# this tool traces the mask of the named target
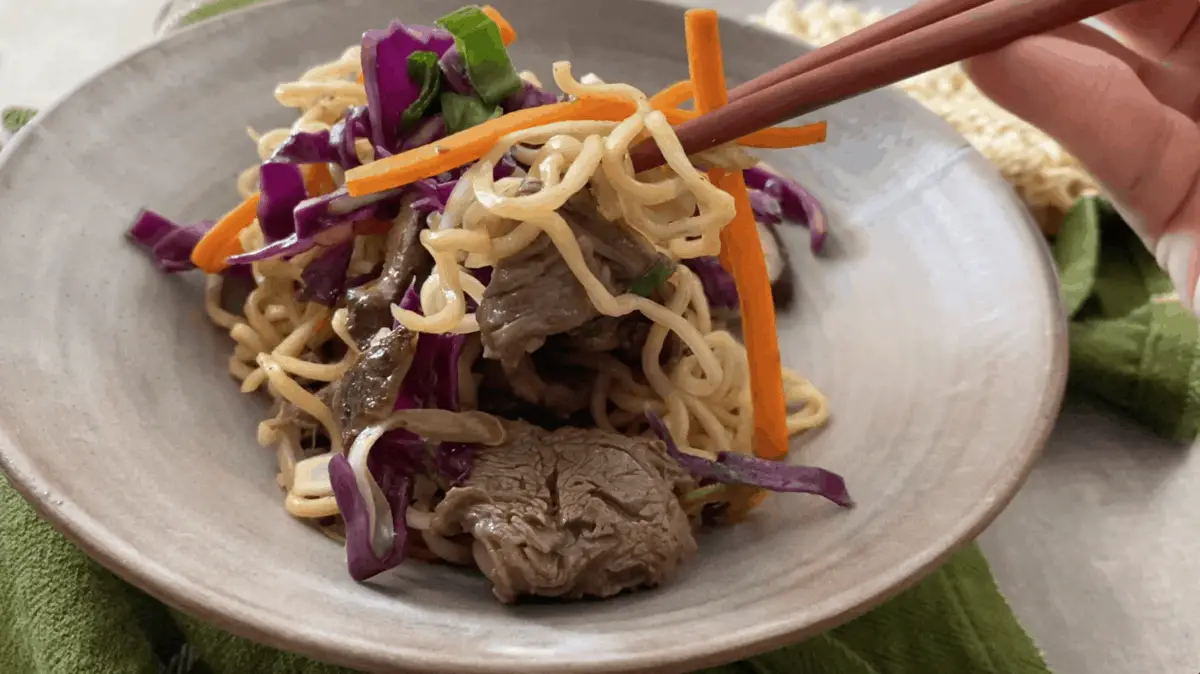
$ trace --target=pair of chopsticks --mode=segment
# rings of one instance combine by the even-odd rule
[[[694,154],[858,95],[958,61],[995,50],[1024,37],[1051,31],[1127,4],[1132,0],[928,0],[774,69],[730,91],[729,104],[677,126],[676,133],[686,153]],[[654,142],[642,142],[631,151],[634,170],[641,171],[661,165],[665,160]]]

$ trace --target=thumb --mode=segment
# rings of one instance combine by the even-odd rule
[[[1001,50],[972,59],[965,66],[974,83],[993,101],[1051,135],[1086,166],[1120,206],[1124,216],[1150,246],[1187,211],[1196,209],[1194,189],[1200,174],[1200,131],[1192,120],[1157,100],[1127,62],[1101,49],[1054,36],[1038,36],[1021,40]],[[1193,216],[1186,221],[1200,229],[1200,224]]]

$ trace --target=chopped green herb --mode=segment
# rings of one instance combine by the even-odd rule
[[[700,503],[705,503],[715,501],[725,497],[726,484],[712,484],[706,486],[697,488],[684,494],[682,500],[684,507]]]
[[[437,54],[431,51],[416,51],[409,55],[407,62],[408,75],[411,80],[421,84],[421,92],[417,100],[406,109],[402,117],[402,127],[410,128],[421,119],[437,97],[442,76]]]
[[[674,272],[675,264],[664,259],[659,259],[640,277],[633,282],[630,292],[645,297],[649,297],[667,281]]]
[[[503,110],[498,106],[489,106],[475,96],[467,96],[445,91],[440,97],[440,102],[448,133],[456,133],[498,117],[503,114]]]
[[[462,56],[472,86],[485,104],[496,105],[520,89],[521,80],[512,64],[502,40],[500,27],[476,5],[468,5],[439,19],[435,22],[454,36],[457,49]]]

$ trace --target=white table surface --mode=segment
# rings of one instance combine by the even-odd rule
[[[1194,674],[1200,667],[1200,453],[1168,443],[1091,404],[1071,400],[1067,404],[1044,455],[1014,502],[979,539],[1004,593],[1057,674]],[[91,74],[152,39],[151,25],[164,0],[0,0],[0,107],[15,104],[46,106]],[[769,0],[744,0],[738,4],[747,14],[765,9]],[[877,0],[873,3],[886,9],[908,4],[906,0]]]

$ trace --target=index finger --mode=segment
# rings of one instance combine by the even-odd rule
[[[1200,170],[1200,131],[1190,119],[1156,99],[1127,63],[1103,51],[1050,35],[1023,39],[1003,49],[971,60],[965,66],[979,88],[1002,107],[1046,131],[1082,162],[1124,207],[1140,216],[1140,235],[1155,241],[1192,193]]]
[[[1139,0],[1101,14],[1101,20],[1116,30],[1129,45],[1142,54],[1155,58],[1170,58],[1191,66],[1200,66],[1200,3],[1196,0]]]

